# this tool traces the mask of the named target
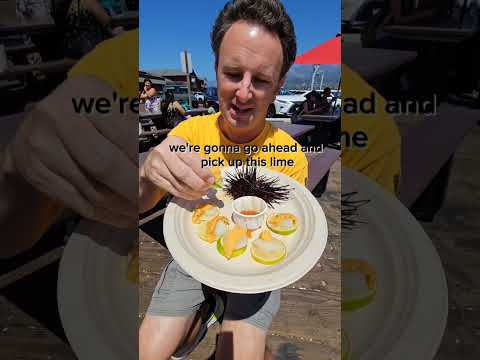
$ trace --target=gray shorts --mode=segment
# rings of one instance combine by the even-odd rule
[[[147,311],[147,315],[160,316],[188,316],[194,314],[200,307],[207,297],[216,294],[220,295],[225,301],[225,308],[224,319],[229,320],[239,320],[244,321],[265,331],[269,329],[274,317],[278,312],[280,305],[280,290],[258,294],[244,294],[226,293],[209,287],[200,283],[189,275],[172,259],[166,266],[153,293],[151,301]]]

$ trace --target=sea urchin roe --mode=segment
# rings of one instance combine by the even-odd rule
[[[225,228],[229,225],[229,221],[226,217],[222,216],[217,216],[212,219],[206,224],[206,232],[203,236],[206,241],[211,243],[218,239],[224,232],[222,228],[219,228],[223,225],[220,223],[223,223]]]
[[[264,230],[260,233],[259,238],[266,241],[272,240],[273,238],[271,234],[268,230]]]
[[[195,224],[199,224],[203,221],[204,221],[208,220],[209,219],[204,217],[208,217],[211,213],[211,217],[217,216],[216,215],[216,207],[210,204],[205,204],[200,206],[193,212],[192,217],[192,223]]]
[[[233,252],[236,248],[238,243],[243,239],[247,237],[247,229],[242,228],[236,225],[233,229],[226,234],[223,243],[224,250],[225,256],[229,260],[232,256]]]
[[[284,225],[288,228],[290,228],[296,225],[296,219],[294,215],[287,213],[280,213],[271,217],[269,221],[272,226],[277,226]]]

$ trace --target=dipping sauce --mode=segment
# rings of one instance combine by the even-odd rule
[[[243,215],[255,215],[259,214],[259,211],[255,210],[243,210],[239,212]]]

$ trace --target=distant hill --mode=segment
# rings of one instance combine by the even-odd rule
[[[284,87],[287,89],[310,89],[312,75],[314,70],[313,65],[293,65],[289,72],[287,74],[287,79]],[[324,72],[323,88],[328,86],[335,90],[338,86],[338,82],[340,78],[340,65],[320,65],[320,70]],[[315,79],[315,88],[319,90],[321,79],[321,72],[318,72]],[[208,81],[208,86],[217,86],[216,80]]]
[[[289,72],[287,74],[287,79],[284,87],[287,89],[309,89],[311,84],[311,79],[314,69],[313,65],[293,65]],[[329,86],[333,89],[337,88],[340,77],[340,65],[320,65],[320,69],[315,78],[314,88],[319,89],[322,75],[321,71],[324,71],[322,88]]]

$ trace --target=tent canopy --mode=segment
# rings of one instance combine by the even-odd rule
[[[294,64],[308,64],[312,65],[325,64],[341,64],[341,36],[337,36],[325,42],[297,57]]]

